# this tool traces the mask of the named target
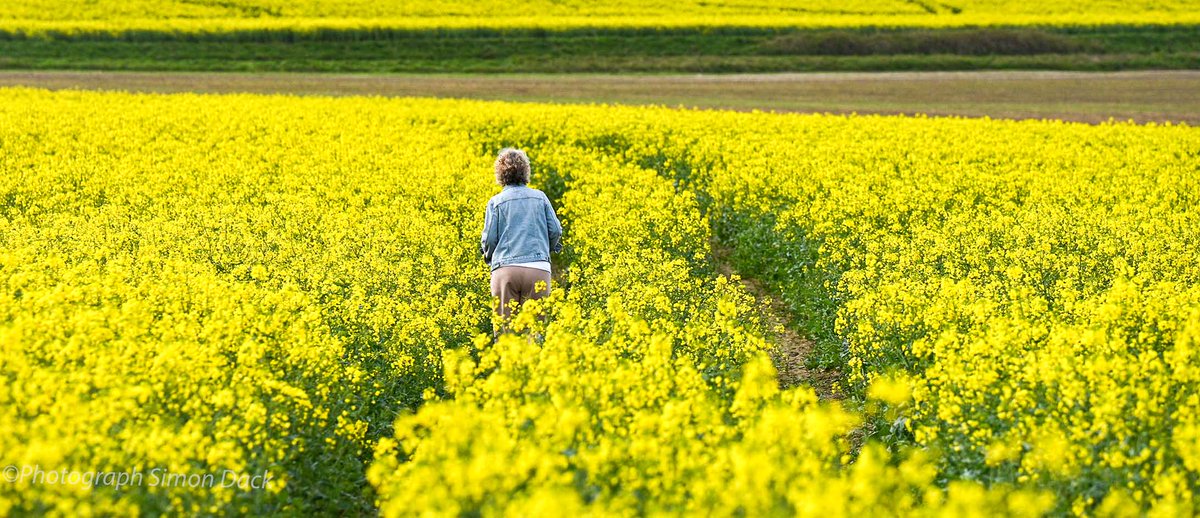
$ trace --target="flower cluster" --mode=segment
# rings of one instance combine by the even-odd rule
[[[1053,488],[1061,497],[1059,511],[1092,512],[1111,501],[1169,514],[1194,512],[1198,496],[1195,423],[1200,396],[1197,349],[1200,326],[1200,196],[1200,131],[1185,126],[1081,125],[1056,122],[852,117],[779,117],[758,119],[751,129],[717,132],[671,128],[681,138],[667,154],[689,162],[688,178],[724,219],[724,236],[808,318],[826,319],[849,384],[861,391],[873,376],[901,368],[915,379],[911,427],[916,443],[941,451],[944,476]]]
[[[352,100],[179,96],[168,97],[4,90],[0,98],[0,380],[0,464],[109,472],[163,468],[175,472],[273,472],[279,475],[265,491],[134,486],[120,492],[80,486],[0,483],[0,515],[21,510],[108,515],[127,511],[201,513],[360,511],[371,503],[320,496],[362,493],[363,464],[369,461],[374,438],[389,432],[392,415],[418,401],[423,390],[440,385],[442,349],[467,343],[488,321],[486,270],[468,236],[482,204],[493,190],[487,160],[464,151],[464,134],[430,129],[435,114],[424,105]]]
[[[892,452],[871,441],[852,459],[850,437],[862,420],[837,403],[821,403],[809,386],[781,390],[753,301],[736,282],[710,272],[709,226],[692,191],[682,190],[657,171],[626,162],[620,153],[595,152],[614,140],[594,132],[600,120],[565,117],[557,121],[558,136],[489,136],[534,150],[535,170],[555,175],[545,183],[562,182],[561,205],[573,257],[563,290],[549,299],[528,303],[513,323],[515,333],[478,338],[471,349],[445,351],[446,395],[397,420],[394,438],[380,442],[368,476],[378,493],[380,510],[385,516],[487,514],[649,514],[846,515],[883,510],[904,514],[933,515],[970,511],[1022,515],[1044,513],[1054,499],[1040,490],[957,482],[945,490],[934,483],[938,468],[928,453],[903,447]],[[527,106],[534,121],[551,109],[562,115],[576,110]],[[651,137],[630,128],[629,138]]]
[[[0,463],[92,472],[139,471],[274,473],[276,483],[262,490],[0,483],[0,514],[265,513],[503,514],[565,513],[858,514],[1193,513],[1200,465],[1200,292],[1195,243],[1200,242],[1200,131],[1177,126],[711,112],[645,108],[398,99],[106,94],[0,89],[0,389]],[[566,228],[554,297],[522,307],[508,333],[493,341],[486,267],[475,249],[484,203],[497,189],[490,164],[504,146],[527,150],[533,186],[548,192]],[[733,263],[777,291],[827,355],[813,359],[844,373],[845,402],[820,401],[809,386],[781,389],[768,354],[775,346],[751,296],[714,266],[713,242],[730,249]]]

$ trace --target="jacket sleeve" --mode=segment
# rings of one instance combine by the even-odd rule
[[[498,239],[498,232],[493,204],[489,201],[485,210],[484,226],[481,238],[480,252],[483,257],[484,261],[490,264]]]
[[[560,222],[557,217],[551,204],[547,198],[544,203],[546,220],[551,253],[556,253],[561,252],[562,248],[561,238],[563,229]]]

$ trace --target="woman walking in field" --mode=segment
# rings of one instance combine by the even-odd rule
[[[513,306],[518,306],[526,300],[538,299],[549,295],[551,278],[550,252],[561,252],[562,227],[547,197],[542,191],[528,187],[530,176],[530,164],[526,153],[518,149],[506,148],[499,152],[494,165],[496,182],[504,187],[502,191],[491,198],[486,207],[481,243],[481,253],[491,269],[491,295],[499,299],[495,312],[504,317],[509,317]]]

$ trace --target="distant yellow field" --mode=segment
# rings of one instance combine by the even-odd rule
[[[1110,0],[1064,0],[1048,2],[1021,2],[1010,0],[969,0],[948,2],[883,0],[819,0],[801,3],[774,0],[668,1],[557,2],[546,0],[511,2],[484,0],[479,2],[332,0],[234,0],[218,2],[187,2],[180,0],[135,0],[124,2],[83,2],[76,0],[13,0],[0,7],[0,30],[22,34],[124,32],[128,31],[215,32],[269,30],[362,30],[452,28],[531,28],[564,29],[586,27],[636,28],[659,27],[798,27],[914,26],[923,27],[1022,25],[1181,24],[1200,23],[1200,11],[1193,1],[1181,0],[1115,2]]]

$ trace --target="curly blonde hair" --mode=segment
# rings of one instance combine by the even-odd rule
[[[514,148],[504,148],[499,152],[494,165],[496,182],[500,185],[524,185],[529,183],[530,177],[530,160],[524,151]]]

